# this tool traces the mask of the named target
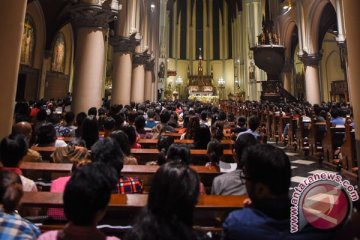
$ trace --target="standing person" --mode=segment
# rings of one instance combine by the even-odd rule
[[[143,211],[136,221],[133,228],[127,234],[125,239],[130,240],[192,240],[197,239],[192,227],[193,223],[193,215],[196,203],[197,203],[199,194],[199,178],[198,174],[184,163],[174,162],[170,162],[161,166],[154,176],[153,183],[149,193],[148,202]]]
[[[21,198],[23,194],[21,178],[17,174],[13,172],[7,171],[0,171],[0,203],[2,207],[0,209],[0,239],[31,239],[35,240],[40,234],[40,230],[34,225],[16,213],[16,210],[19,206]]]

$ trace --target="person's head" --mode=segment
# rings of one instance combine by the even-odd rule
[[[238,126],[241,127],[245,127],[246,125],[246,117],[244,116],[239,116],[237,122]]]
[[[90,149],[95,142],[98,141],[99,137],[99,132],[98,123],[94,115],[88,115],[90,116],[86,117],[82,123],[80,131],[80,135],[81,137],[85,142],[87,148]]]
[[[45,123],[41,125],[38,131],[36,140],[37,142],[40,146],[49,145],[53,145],[55,142],[57,137],[56,135],[56,131],[52,123]]]
[[[67,112],[66,112],[65,116],[65,120],[67,125],[72,125],[74,122],[75,118],[75,114],[71,111]]]
[[[235,120],[235,118],[234,113],[230,112],[227,116],[228,123],[229,122],[234,122]]]
[[[115,128],[116,123],[114,119],[115,118],[109,117],[105,119],[103,123],[104,132],[105,131],[106,131],[110,132],[114,130]]]
[[[83,122],[87,116],[85,112],[81,112],[77,114],[76,117],[76,124],[78,127],[82,127],[81,126]]]
[[[19,122],[14,125],[13,129],[13,133],[16,134],[20,134],[24,135],[27,141],[29,142],[32,137],[32,127],[30,123],[28,122],[26,122],[22,121],[24,122]]]
[[[136,131],[134,127],[132,126],[124,126],[120,128],[122,129],[120,130],[124,131],[127,134],[129,141],[130,146],[133,146],[136,142],[136,137],[137,139],[136,132]]]
[[[254,115],[250,117],[249,120],[249,128],[253,131],[254,131],[258,128],[260,124],[260,119],[256,116]]]
[[[131,125],[133,125],[137,116],[138,116],[138,113],[135,111],[130,111],[130,113],[129,111],[127,115],[128,121],[128,123]]]
[[[63,197],[64,205],[64,213],[68,220],[73,224],[79,226],[95,226],[102,218],[109,202],[112,190],[115,188],[117,179],[115,171],[110,167],[100,163],[93,163],[82,167],[76,170],[73,174],[66,186]]]
[[[163,110],[160,115],[160,120],[162,124],[164,124],[168,123],[168,122],[170,119],[171,115],[169,111],[167,110]]]
[[[181,162],[187,164],[191,163],[190,162],[190,150],[188,146],[184,144],[180,144],[174,143],[169,148],[167,152],[167,162],[172,161]]]
[[[207,121],[207,111],[203,110],[200,115],[201,120],[203,121]]]
[[[22,158],[26,155],[28,148],[27,142],[26,141],[23,135],[11,135],[8,137],[6,137],[1,140],[0,145],[0,159],[4,167],[18,167],[19,164]]]
[[[13,172],[7,171],[3,170],[5,171],[0,171],[0,204],[2,205],[4,212],[11,214],[12,213],[16,210],[19,205],[21,198],[23,194],[22,182],[21,181],[20,176]]]
[[[216,139],[220,141],[222,140],[224,136],[223,129],[223,123],[219,121],[216,121],[211,127],[211,134],[213,139]]]
[[[115,139],[116,141],[119,145],[122,151],[125,155],[130,155],[131,148],[127,134],[124,131],[120,130],[115,130],[117,131],[113,131],[109,136],[111,138]]]
[[[192,227],[193,212],[199,196],[199,175],[185,164],[177,162],[170,162],[161,166],[154,176],[148,199],[147,210],[151,212],[155,217],[156,219],[164,221],[172,221],[176,219],[189,227]]]
[[[138,133],[144,133],[145,131],[144,129],[146,124],[146,120],[145,120],[144,116],[140,115],[136,117],[135,120],[135,126]]]
[[[155,116],[155,111],[153,109],[149,109],[147,112],[148,120],[154,120]]]
[[[243,174],[246,181],[246,188],[249,196],[256,207],[256,202],[268,199],[287,197],[290,185],[291,169],[289,158],[282,150],[274,146],[267,144],[259,144],[250,146],[244,150],[241,158]]]
[[[218,120],[221,121],[225,121],[226,119],[226,113],[224,111],[220,111],[218,116]]]
[[[92,107],[88,109],[88,115],[90,116],[91,115],[95,117],[97,116],[97,108],[96,107]]]
[[[96,142],[92,147],[91,150],[91,160],[94,162],[100,162],[108,165],[114,168],[119,175],[123,167],[123,161],[124,155],[120,147],[117,142],[117,141],[112,138],[105,138],[104,140]]]
[[[224,149],[222,144],[217,140],[213,140],[209,142],[207,146],[207,153],[209,157],[210,162],[218,164],[223,155],[223,151]]]
[[[238,168],[241,168],[243,164],[241,161],[241,157],[244,150],[248,147],[259,143],[259,141],[255,138],[253,134],[248,133],[244,133],[240,135],[239,135],[236,140],[234,145],[234,149],[236,157],[235,158],[238,164]]]
[[[210,130],[208,126],[204,124],[201,124],[199,128],[195,131],[194,142],[195,148],[198,149],[206,149],[206,148],[208,144],[211,139],[211,135]]]
[[[159,139],[158,140],[157,147],[160,152],[158,156],[157,163],[159,165],[161,165],[165,163],[166,161],[166,155],[169,148],[174,142],[174,138],[170,136],[168,136],[160,135]]]
[[[37,114],[36,116],[36,120],[39,122],[43,122],[46,121],[47,117],[47,113],[45,109],[41,109]]]

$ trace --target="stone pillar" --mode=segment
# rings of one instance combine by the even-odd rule
[[[148,55],[145,51],[144,53],[135,53],[133,57],[132,82],[131,80],[131,101],[137,103],[143,103],[145,99],[144,97],[145,85],[145,66],[146,62],[148,59]]]
[[[358,24],[360,21],[360,15],[358,11],[360,8],[360,1],[356,0],[347,0],[343,2],[343,6],[345,27],[347,48],[348,70],[348,79],[350,87],[349,89],[351,97],[351,104],[353,108],[353,113],[356,131],[355,132],[356,149],[358,157],[360,153],[360,93],[359,95],[360,83],[359,79],[360,73],[360,67],[357,65],[360,61],[360,47],[359,43],[360,35],[360,30]],[[358,166],[360,166],[360,157],[357,158]],[[358,176],[360,173],[360,167],[359,169]],[[360,186],[360,182],[358,182],[358,186]]]
[[[128,37],[115,36],[110,39],[110,44],[112,44],[114,52],[113,59],[113,70],[112,85],[112,89],[111,104],[120,104],[125,105],[130,103],[131,97],[131,90],[132,68],[132,55],[134,52],[136,46],[141,42],[135,38],[136,33]]]
[[[13,121],[13,115],[15,104],[15,100],[19,68],[21,49],[21,43],[24,26],[25,16],[27,1],[25,0],[17,0],[15,1],[3,1],[0,10],[0,15],[3,19],[0,23],[0,28],[3,32],[0,36],[0,74],[1,84],[0,105],[2,108],[0,116],[0,139],[10,134]]]
[[[291,88],[292,71],[293,65],[289,63],[286,63],[284,66],[282,73],[283,73],[283,85],[284,89],[290,93],[293,93],[291,92],[292,86]]]
[[[336,4],[336,10],[337,20],[338,32],[338,36],[336,37],[336,41],[338,41],[340,43],[344,43],[345,39],[344,33],[343,22],[343,14],[341,1],[343,0],[335,0]]]
[[[91,107],[101,108],[104,83],[105,46],[104,38],[105,36],[105,30],[108,26],[108,22],[112,20],[115,15],[111,10],[98,5],[93,5],[80,3],[73,6],[71,12],[72,22],[76,30],[76,50],[74,74],[72,111],[76,113],[85,112]]]
[[[321,101],[320,96],[319,74],[319,64],[321,57],[321,55],[317,54],[310,54],[306,55],[302,55],[301,59],[305,66],[305,83],[306,99],[309,103],[314,104],[320,104]]]
[[[150,60],[152,61],[147,62],[145,66],[145,90],[144,95],[145,101],[147,100],[152,101],[152,94],[154,86],[153,85],[153,74],[154,64],[154,60]]]

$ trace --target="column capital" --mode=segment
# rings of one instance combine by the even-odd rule
[[[75,28],[85,28],[89,27],[102,28],[108,28],[108,23],[114,20],[117,14],[117,11],[112,9],[108,7],[97,4],[79,3],[75,3],[72,7],[70,11],[71,17],[71,21]]]
[[[140,45],[141,39],[136,38],[136,33],[134,33],[128,37],[118,36],[112,36],[110,39],[110,43],[113,47],[114,52],[127,53],[134,53],[135,51],[136,46]]]
[[[147,49],[145,52],[141,53],[134,53],[133,58],[133,65],[146,65],[149,60],[150,60],[151,56],[152,55],[148,54]]]
[[[154,69],[155,64],[155,60],[154,58],[150,58],[150,60],[149,58],[145,65],[145,71],[153,71]]]
[[[305,52],[304,53],[304,54],[300,56],[299,55],[300,60],[304,63],[305,66],[314,66],[318,65],[322,57],[322,55],[321,53],[309,54]]]

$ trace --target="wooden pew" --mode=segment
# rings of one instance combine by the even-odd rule
[[[342,145],[343,142],[342,142],[345,136],[345,127],[343,126],[339,126],[333,127],[331,123],[329,117],[326,121],[327,129],[323,140],[324,160],[328,163],[336,165],[338,165],[340,160],[337,157],[335,160],[334,154],[335,150]]]
[[[229,196],[209,195],[199,196],[199,200],[195,210],[194,225],[207,226],[220,226],[227,215],[231,211],[244,207],[243,202],[247,197],[246,195],[240,196]],[[109,203],[106,215],[100,224],[123,225],[130,225],[143,207],[147,205],[147,199],[148,195],[144,194],[113,194]],[[21,200],[22,208],[50,208],[62,207],[63,203],[63,193],[37,192],[25,192]]]
[[[72,163],[57,163],[35,162],[24,162],[19,166],[23,172],[24,176],[30,176],[34,172],[41,172],[48,176],[52,176],[48,181],[52,180],[60,176],[69,176],[72,167]],[[159,168],[159,166],[149,165],[124,165],[121,174],[127,176],[137,177],[142,180],[145,192],[149,191],[154,175]],[[191,168],[195,170],[200,176],[202,182],[209,193],[212,185],[213,179],[220,174],[219,169],[213,166],[201,166],[191,165]]]
[[[289,146],[293,146],[295,151],[297,151],[297,145],[296,134],[298,122],[298,119],[291,117],[291,120],[289,124],[288,135]]]
[[[341,153],[343,161],[342,160],[343,165],[343,169],[348,171],[357,175],[358,166],[357,165],[357,156],[355,142],[355,131],[356,130],[352,129],[351,124],[352,122],[350,118],[347,118],[345,124],[345,140],[343,145],[341,148]]]
[[[302,115],[299,119],[296,133],[297,145],[299,149],[299,150],[303,151],[303,152],[306,157],[309,153],[308,139],[309,135],[309,127],[311,123],[311,122],[305,122]]]
[[[140,144],[145,148],[156,148],[158,141],[158,139],[139,139],[138,143]],[[230,139],[225,139],[221,141],[222,146],[223,145],[227,147],[225,148],[232,148],[232,146],[234,143],[234,141]],[[190,139],[185,139],[181,140],[179,139],[175,139],[174,141],[175,143],[188,144],[193,144],[194,142],[194,140]]]
[[[324,138],[324,134],[327,126],[326,122],[315,122],[315,118],[312,118],[311,125],[309,133],[308,141],[309,145],[309,154],[318,158],[320,162],[323,157],[323,153],[324,154],[322,142]]]
[[[285,127],[288,123],[289,125],[291,120],[290,116],[282,116],[279,118],[278,133],[280,140],[283,135]],[[286,138],[284,135],[284,139],[282,139],[284,143],[287,143],[288,141],[288,135]]]

